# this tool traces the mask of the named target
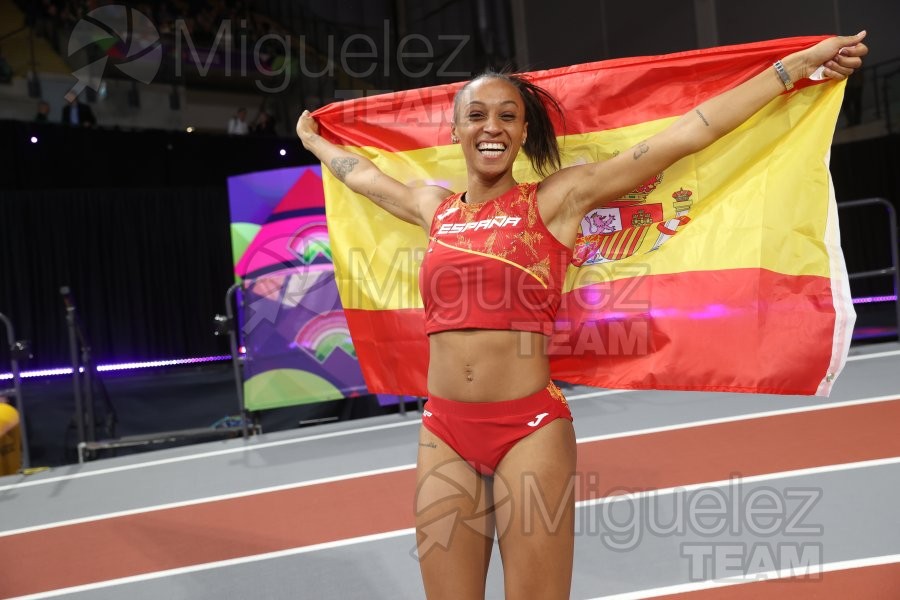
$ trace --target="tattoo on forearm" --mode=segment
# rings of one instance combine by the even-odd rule
[[[420,442],[419,445],[421,447],[434,448],[432,449],[437,448],[437,445],[433,442],[428,442],[424,443]]]
[[[359,161],[357,158],[345,157],[339,157],[333,159],[331,162],[331,168],[334,174],[339,180],[343,182],[348,174],[355,168]]]
[[[705,126],[709,127],[709,123],[705,117],[699,109],[695,109],[696,113],[703,122]]]
[[[634,160],[638,160],[641,156],[649,151],[649,145],[645,142],[640,142],[635,149],[633,155]]]
[[[383,194],[373,190],[366,190],[364,195],[380,205],[400,206],[399,204],[391,199],[387,196]]]
[[[372,187],[365,191],[364,195],[372,200],[377,204],[383,206],[387,205],[397,207],[401,206],[399,203],[391,199],[383,193],[376,191],[376,188]],[[374,186],[376,185],[381,177],[381,173],[376,171],[372,176],[370,183]]]

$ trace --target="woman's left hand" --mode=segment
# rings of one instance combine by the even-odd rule
[[[827,39],[800,53],[804,60],[800,78],[806,78],[812,75],[820,66],[824,67],[822,74],[825,78],[840,80],[845,79],[862,66],[862,57],[868,53],[868,48],[862,41],[866,35],[866,30],[852,36],[839,36]]]

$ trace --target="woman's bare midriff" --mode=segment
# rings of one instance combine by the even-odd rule
[[[547,337],[538,333],[501,330],[468,329],[436,333],[429,336],[430,350],[428,377],[428,393],[447,399],[471,402],[487,402],[514,399],[527,396],[545,387],[549,381],[549,365],[546,353]]]

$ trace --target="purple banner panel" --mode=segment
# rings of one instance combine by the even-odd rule
[[[235,271],[243,284],[239,324],[245,355],[245,400],[248,410],[260,410],[368,394],[352,343],[335,282],[324,211],[324,200],[320,166],[273,170],[232,177],[228,181]],[[378,396],[381,405],[396,403],[397,397]]]

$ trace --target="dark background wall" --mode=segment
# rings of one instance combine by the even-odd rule
[[[530,0],[512,0],[519,60],[536,68],[547,68],[610,58],[668,53],[698,48],[801,35],[851,34],[865,28],[869,33],[872,64],[900,56],[900,38],[896,34],[896,26],[900,21],[900,2],[888,0],[756,0],[749,2],[730,0],[641,0],[637,2],[622,2],[618,0],[556,0],[549,2]]]
[[[240,173],[314,162],[295,139],[188,134],[183,132],[92,130],[0,120],[0,164],[4,165],[5,181],[0,200],[0,311],[12,318],[18,337],[32,340],[34,355],[27,368],[56,367],[69,364],[67,333],[60,287],[71,286],[96,358],[99,363],[227,354],[227,345],[213,334],[213,315],[224,312],[224,294],[233,281],[226,177]],[[5,371],[6,343],[0,344],[0,373]]]

